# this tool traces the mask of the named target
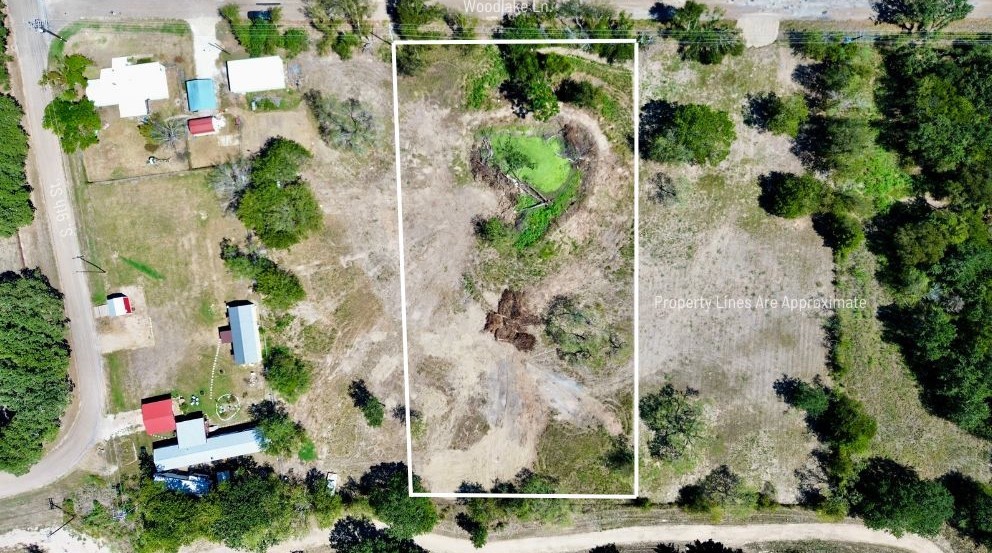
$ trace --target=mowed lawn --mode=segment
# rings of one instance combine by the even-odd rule
[[[246,231],[233,216],[224,216],[221,204],[207,184],[205,171],[175,175],[165,175],[129,183],[81,185],[77,190],[83,231],[82,238],[84,255],[93,265],[90,280],[94,303],[102,303],[107,293],[119,290],[121,286],[142,286],[147,305],[135,305],[137,311],[151,318],[156,345],[147,348],[117,352],[108,358],[112,404],[115,411],[135,408],[141,398],[160,393],[197,394],[203,389],[209,394],[210,375],[218,344],[217,327],[225,323],[225,303],[236,299],[253,299],[247,283],[233,280],[218,256],[222,237],[241,238]],[[213,396],[228,392],[235,393],[248,374],[230,363],[228,348],[221,348]],[[205,396],[206,408],[213,405]]]
[[[546,139],[536,136],[509,131],[493,133],[491,140],[496,156],[504,159],[513,152],[525,159],[526,163],[510,171],[513,176],[529,184],[544,194],[552,194],[559,190],[566,181],[572,169],[571,163],[561,155],[564,147],[562,140],[557,137]]]

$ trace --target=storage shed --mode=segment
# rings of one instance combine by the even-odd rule
[[[217,99],[212,79],[196,79],[186,81],[186,87],[189,110],[192,112],[204,111],[217,109]]]
[[[107,296],[107,315],[111,317],[115,317],[133,313],[133,308],[129,297],[122,293],[116,293]]]
[[[187,121],[188,130],[192,136],[199,136],[212,134],[217,131],[214,124],[214,117],[201,117],[199,118],[194,118]]]
[[[164,397],[150,398],[142,401],[141,409],[143,422],[147,435],[158,435],[170,433],[176,430],[176,422],[173,413],[171,397],[165,396]]]

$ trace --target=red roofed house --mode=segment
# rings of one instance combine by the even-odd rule
[[[157,435],[169,433],[176,430],[176,424],[172,406],[172,399],[168,396],[160,398],[151,398],[143,401],[141,408],[143,421],[147,435]]]
[[[212,134],[218,131],[214,123],[214,117],[202,117],[189,119],[187,123],[189,131],[192,136],[199,136]]]

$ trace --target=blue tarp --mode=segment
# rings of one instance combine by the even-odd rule
[[[189,110],[193,112],[217,109],[217,100],[212,79],[195,79],[186,82],[186,86],[188,98]]]

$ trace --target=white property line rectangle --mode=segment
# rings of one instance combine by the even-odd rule
[[[400,279],[401,317],[408,480],[408,492],[411,497],[448,498],[584,499],[637,499],[639,491],[639,270],[639,125],[640,105],[639,82],[639,50],[636,39],[549,39],[521,40],[475,39],[471,40],[394,40],[391,46],[392,64],[394,142],[395,155]],[[503,44],[570,45],[599,44],[633,44],[633,100],[632,111],[634,123],[633,141],[634,179],[634,244],[633,269],[634,287],[633,302],[634,306],[633,349],[634,363],[633,380],[633,447],[634,455],[633,494],[545,494],[414,492],[413,456],[410,396],[410,383],[403,220],[402,184],[397,57],[397,47],[405,45],[498,45]]]

